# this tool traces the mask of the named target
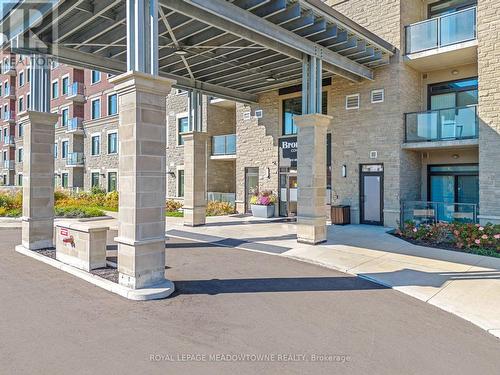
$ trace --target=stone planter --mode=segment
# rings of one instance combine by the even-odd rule
[[[266,206],[262,205],[251,205],[251,209],[253,217],[270,218],[274,216],[275,209],[275,206],[273,205]]]

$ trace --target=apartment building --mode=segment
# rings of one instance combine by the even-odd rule
[[[324,2],[396,47],[397,51],[387,65],[376,68],[374,79],[356,83],[337,76],[323,79],[322,113],[333,116],[324,148],[327,155],[327,204],[351,206],[351,222],[393,226],[404,220],[424,221],[428,220],[500,222],[500,155],[498,91],[500,58],[492,46],[500,39],[498,14],[492,11],[492,1],[482,0],[352,0]],[[204,129],[207,133],[207,191],[209,198],[234,201],[239,212],[249,212],[249,198],[254,190],[271,190],[279,195],[276,215],[293,216],[297,214],[297,131],[293,116],[301,114],[301,85],[287,85],[260,94],[258,104],[250,105],[208,97],[204,101]],[[82,187],[101,186],[111,191],[116,188],[118,167],[117,98],[107,74],[60,66],[53,69],[52,110],[61,115],[56,134],[56,184],[66,187]],[[174,89],[167,99],[167,198],[182,200],[184,193],[184,154],[182,133],[189,130],[187,94]],[[26,94],[20,80],[21,68],[6,65],[2,77],[2,96],[4,184],[18,184],[20,170],[15,159],[22,145],[20,138],[12,144],[9,135],[16,135],[15,118],[11,111],[22,110]],[[346,34],[345,41],[335,37],[337,52],[362,63],[367,57],[362,41]],[[326,35],[319,43],[328,46],[331,41]]]

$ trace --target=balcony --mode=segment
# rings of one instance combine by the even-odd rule
[[[441,222],[478,223],[478,205],[469,203],[432,202],[426,201],[403,201],[401,204],[401,224],[411,221],[418,225],[423,224],[433,224]]]
[[[13,111],[5,111],[3,114],[2,118],[4,121],[11,122],[15,122],[15,112]]]
[[[2,65],[2,74],[8,75],[11,76],[15,76],[17,73],[15,68],[16,67],[9,63]]]
[[[476,7],[472,7],[467,9],[448,14],[421,22],[406,26],[406,54],[405,59],[407,63],[416,69],[422,71],[429,71],[477,62],[477,36]]]
[[[3,163],[3,169],[6,170],[13,170],[15,169],[15,165],[14,160],[4,160]]]
[[[83,120],[82,118],[74,117],[69,120],[67,125],[66,132],[69,133],[74,133],[83,134]]]
[[[227,135],[212,136],[212,154],[211,159],[234,159],[236,156],[236,134],[231,134]]]
[[[84,89],[83,83],[75,82],[68,87],[68,92],[66,96],[67,99],[76,102],[82,103],[85,102]]]
[[[457,147],[478,146],[479,121],[476,104],[471,106],[461,107],[421,112],[409,113],[405,114],[405,143],[402,148],[411,149],[419,149],[449,147]]]
[[[15,146],[15,139],[14,135],[8,135],[3,138],[3,145],[8,146]]]
[[[68,153],[68,155],[66,159],[66,166],[69,167],[82,167],[84,164],[84,154],[81,152],[70,152],[72,153]]]
[[[4,87],[4,93],[3,93],[5,98],[10,99],[15,99],[15,87],[8,85],[10,86]]]

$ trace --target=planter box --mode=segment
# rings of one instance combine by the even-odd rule
[[[251,205],[251,209],[253,217],[270,218],[274,216],[275,209],[275,206],[273,205],[266,206],[260,205]]]
[[[331,222],[332,224],[341,225],[345,225],[350,224],[350,206],[347,206],[342,205],[338,206],[332,206],[331,209]]]

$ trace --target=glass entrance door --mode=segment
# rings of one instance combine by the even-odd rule
[[[285,168],[280,168],[280,173],[279,206],[279,210],[280,216],[286,217],[293,216],[297,216],[297,172],[295,169]]]
[[[250,200],[254,192],[258,191],[259,185],[259,168],[249,167],[251,168],[245,168],[245,199],[246,197],[245,204],[245,212],[251,212]]]
[[[360,186],[360,222],[364,224],[383,225],[383,165],[361,165]]]

